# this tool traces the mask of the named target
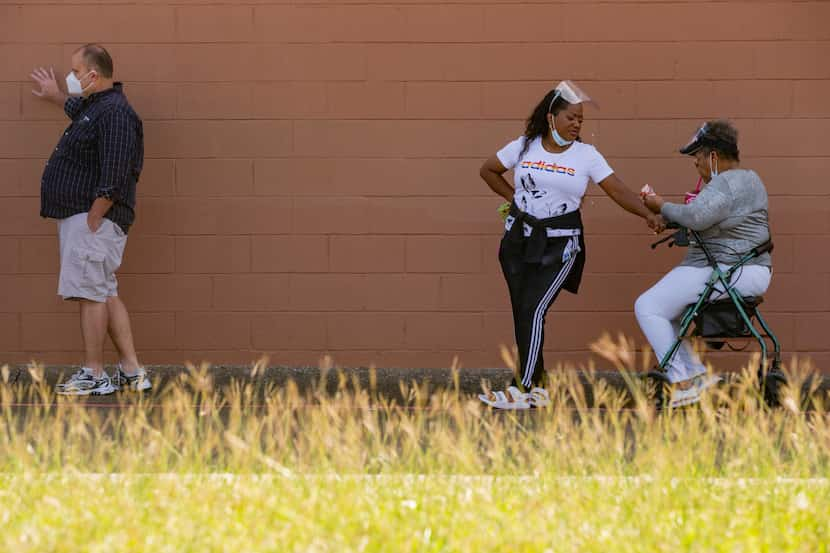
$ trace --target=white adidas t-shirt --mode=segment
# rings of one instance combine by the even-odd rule
[[[518,159],[526,139],[522,135],[497,152],[497,157],[505,168],[514,170],[515,202],[519,209],[537,218],[542,219],[560,215],[578,210],[590,179],[597,184],[614,172],[594,146],[576,141],[565,151],[557,154],[548,152],[543,146],[541,136],[532,140],[526,152]]]

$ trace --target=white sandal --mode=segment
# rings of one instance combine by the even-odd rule
[[[669,408],[675,408],[682,407],[694,404],[700,402],[701,391],[698,386],[697,377],[696,378],[673,383],[671,391],[671,395],[669,403]]]
[[[516,387],[511,386],[505,391],[491,391],[485,394],[481,394],[478,396],[480,400],[491,407],[498,409],[511,410],[522,410],[532,408],[529,399],[529,395],[522,392]]]
[[[539,387],[534,387],[528,395],[527,399],[532,408],[544,408],[552,404],[549,394],[546,389]]]

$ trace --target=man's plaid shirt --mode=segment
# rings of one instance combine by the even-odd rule
[[[129,104],[123,92],[121,83],[115,83],[113,88],[91,95],[87,98],[69,98],[64,105],[65,112],[71,121],[46,165],[41,182],[41,216],[60,219],[89,211],[94,201],[100,197],[112,200],[114,204],[105,217],[117,224],[126,234],[133,222],[136,196],[136,187],[143,164],[143,128],[141,120]]]

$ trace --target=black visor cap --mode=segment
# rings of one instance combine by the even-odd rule
[[[694,141],[679,149],[679,153],[686,155],[693,155],[703,146],[698,141]]]
[[[695,134],[687,144],[679,149],[679,153],[686,155],[692,155],[706,144],[706,134],[708,130],[708,124],[704,123],[696,132]]]
[[[734,155],[737,154],[738,149],[737,144],[712,137],[707,135],[709,128],[705,123],[696,133],[692,139],[684,146],[679,149],[679,153],[686,155],[693,155],[699,150],[704,147],[708,147],[717,150]]]

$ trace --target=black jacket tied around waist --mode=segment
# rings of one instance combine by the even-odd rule
[[[504,252],[509,260],[508,266],[514,263],[537,263],[543,265],[566,262],[572,251],[570,247],[574,238],[579,244],[579,253],[563,287],[573,293],[577,293],[580,284],[585,262],[586,251],[584,239],[584,231],[580,210],[549,218],[539,219],[521,210],[513,203],[510,207],[509,213],[514,219],[512,226],[503,239]],[[548,236],[548,229],[578,231],[578,235]],[[525,223],[532,228],[529,236],[525,236],[524,227]]]

